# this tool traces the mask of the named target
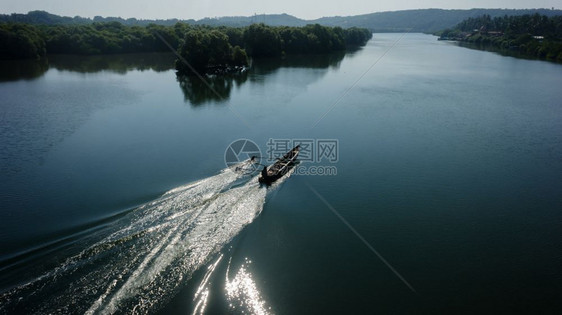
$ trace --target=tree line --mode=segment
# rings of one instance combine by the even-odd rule
[[[96,22],[119,22],[125,25],[131,25],[146,26],[150,24],[154,24],[172,26],[178,22],[192,23],[196,21],[192,20],[188,20],[168,19],[164,20],[160,19],[152,20],[148,20],[132,18],[108,17],[96,16],[92,18],[88,18],[77,16],[72,17],[66,16],[61,16],[40,10],[34,10],[24,14],[17,13],[7,14],[0,14],[0,22],[13,23],[20,23],[38,25],[51,25],[90,24]]]
[[[71,54],[88,55],[141,52],[156,52],[169,51],[169,48],[155,35],[156,31],[174,47],[178,47],[179,39],[185,31],[185,25],[179,24],[173,27],[168,27],[152,24],[146,27],[134,26],[125,26],[117,22],[108,22],[106,23],[94,23],[86,25],[44,25],[40,26],[16,23],[10,23],[0,24],[0,59],[22,59],[39,58],[49,54]]]
[[[562,63],[562,16],[554,16],[550,17],[538,14],[533,15],[492,17],[485,15],[475,18],[469,18],[458,24],[455,28],[445,30],[440,34],[442,39],[453,39],[475,44],[481,46],[489,46],[516,51],[528,56],[557,61]]]
[[[372,33],[366,29],[333,27],[327,27],[316,24],[302,27],[275,27],[262,24],[254,24],[248,27],[225,27],[197,26],[181,23],[170,26],[151,24],[145,27],[139,26],[127,26],[117,22],[98,22],[84,25],[32,25],[16,23],[0,23],[0,59],[20,59],[39,58],[49,54],[71,54],[88,55],[145,52],[161,52],[170,51],[169,47],[177,48],[180,55],[198,70],[229,66],[247,66],[249,58],[274,57],[290,54],[324,53],[343,50],[347,47],[362,46],[372,37]],[[184,63],[178,62],[178,71],[189,72]]]

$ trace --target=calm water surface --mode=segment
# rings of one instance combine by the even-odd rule
[[[345,54],[256,61],[249,72],[236,77],[208,78],[218,95],[197,80],[175,78],[173,56],[157,54],[95,57],[55,56],[44,62],[3,62],[0,81],[0,306],[1,313],[105,313],[114,312],[304,314],[349,313],[562,313],[562,66],[548,62],[523,60],[438,42],[434,36],[416,34],[377,34],[363,49]],[[303,176],[296,173],[268,190],[259,187],[254,176],[239,176],[225,168],[224,153],[229,143],[240,138],[252,139],[265,152],[268,139],[338,139],[337,176]],[[358,236],[385,258],[395,273]]]

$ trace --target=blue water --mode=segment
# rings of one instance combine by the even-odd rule
[[[562,90],[562,66],[547,62],[517,59],[437,41],[433,36],[418,34],[378,34],[362,49],[344,54],[255,61],[251,71],[238,77],[208,78],[216,93],[197,80],[178,80],[173,70],[173,56],[161,54],[93,57],[55,56],[46,63],[13,62],[2,65],[0,84],[0,306],[1,312],[56,313],[160,312],[165,313],[427,313],[559,313],[562,309],[562,236]],[[242,176],[225,167],[224,154],[229,144],[239,138],[251,139],[266,153],[268,139],[337,139],[339,161],[320,164],[337,167],[337,176],[307,176],[295,173],[268,191],[256,184],[256,175]]]

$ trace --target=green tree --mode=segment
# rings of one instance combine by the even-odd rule
[[[248,64],[248,57],[245,50],[244,50],[238,46],[234,46],[232,54],[232,62],[234,66],[247,66]]]
[[[268,26],[264,24],[252,24],[244,33],[244,38],[245,46],[251,56],[256,57],[266,57],[279,56],[282,51],[281,39],[276,28]]]
[[[225,69],[231,66],[245,66],[249,62],[245,51],[238,46],[232,47],[229,42],[229,39],[227,35],[216,30],[201,29],[197,30],[191,30],[187,32],[178,51],[183,60],[176,60],[176,68],[180,74],[189,74],[192,70],[190,66],[199,72],[204,72],[211,68],[218,68]],[[188,64],[183,61],[185,60]]]
[[[205,43],[204,34],[198,30],[192,30],[187,32],[179,49],[179,54],[189,65],[186,65],[183,60],[176,60],[176,69],[182,73],[190,73],[191,69],[189,66],[190,65],[196,70],[204,70],[208,63],[209,58],[208,55],[208,48]]]

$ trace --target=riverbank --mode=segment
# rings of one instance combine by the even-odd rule
[[[457,41],[461,46],[495,52],[519,58],[530,59],[537,59],[555,62],[562,63],[562,42],[544,41],[544,38],[538,36],[524,35],[517,38],[511,38],[508,36],[492,36],[480,34],[476,34],[469,36],[451,36],[439,37],[438,40]]]
[[[508,52],[519,57],[540,59],[562,63],[562,16],[549,17],[536,14],[534,15],[497,17],[493,19],[486,15],[478,18],[470,18],[458,24],[455,28],[445,30],[434,35],[439,35],[439,40],[446,40],[457,41],[473,48],[488,50],[492,49],[504,52]]]

